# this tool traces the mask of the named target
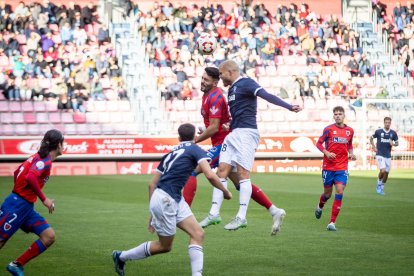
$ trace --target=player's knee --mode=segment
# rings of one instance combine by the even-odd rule
[[[158,253],[167,253],[171,251],[172,249],[172,244],[168,244],[170,245],[162,245],[160,248],[160,252]]]
[[[49,228],[43,232],[42,233],[40,237],[41,240],[43,244],[47,247],[51,246],[54,243],[56,238],[54,230],[51,228]]]
[[[200,243],[202,243],[204,240],[205,233],[203,229],[200,226],[200,229],[196,230],[194,234],[194,240],[195,240]]]

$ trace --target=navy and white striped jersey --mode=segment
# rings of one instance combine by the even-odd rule
[[[182,142],[169,153],[164,156],[157,168],[157,171],[162,174],[160,180],[157,185],[157,187],[163,190],[167,193],[177,202],[181,201],[182,192],[181,192],[191,174],[197,166],[202,160],[210,160],[206,152],[197,145],[190,142]]]
[[[242,128],[248,128],[257,129],[256,115],[257,113],[257,100],[256,93],[263,88],[257,83],[253,79],[244,77],[238,80],[229,88],[228,93],[228,102],[230,109],[230,113],[232,118],[230,126],[231,129]]]
[[[387,158],[391,158],[391,150],[392,148],[390,144],[391,141],[398,141],[398,137],[397,133],[393,130],[391,128],[388,132],[381,128],[376,130],[374,134],[373,133],[372,138],[377,139],[376,144],[377,151],[377,155]]]

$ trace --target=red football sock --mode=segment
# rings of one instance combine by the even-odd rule
[[[192,202],[195,196],[195,195],[197,188],[197,180],[196,176],[191,175],[188,180],[184,187],[183,192],[183,196],[188,205],[191,207]]]
[[[266,195],[260,188],[253,184],[252,185],[252,191],[251,198],[259,204],[268,209],[273,205],[269,198]]]
[[[335,199],[333,203],[332,210],[331,218],[330,222],[331,222],[335,223],[340,211],[342,203],[342,195],[338,194],[336,194],[335,197]]]
[[[323,208],[325,204],[329,198],[326,197],[325,194],[323,194],[320,196],[319,207],[319,208]]]
[[[20,265],[23,266],[32,259],[36,257],[42,253],[47,249],[45,245],[39,240],[37,240],[15,261]]]

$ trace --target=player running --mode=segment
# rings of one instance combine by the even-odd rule
[[[352,160],[356,160],[353,150],[352,140],[355,131],[350,127],[344,124],[345,112],[343,107],[338,106],[333,109],[335,124],[330,125],[325,128],[322,135],[318,140],[316,145],[319,150],[324,153],[322,176],[324,191],[320,198],[319,203],[316,208],[315,213],[315,217],[320,220],[323,208],[325,204],[332,195],[333,185],[335,185],[335,197],[332,208],[332,212],[330,222],[327,227],[327,230],[332,231],[336,231],[335,223],[341,207],[344,190],[347,184],[348,176],[348,157]]]
[[[212,67],[206,67],[201,82],[201,91],[205,93],[202,98],[202,106],[201,111],[206,129],[196,138],[196,143],[211,138],[212,148],[209,149],[208,154],[211,159],[210,166],[215,169],[218,165],[219,157],[224,139],[230,132],[222,127],[230,122],[228,106],[222,91],[217,86],[219,79],[219,72],[218,68]],[[266,208],[272,216],[273,220],[271,235],[276,235],[280,228],[278,227],[280,214],[284,213],[285,211],[276,207],[269,199],[263,191],[252,183],[252,191],[251,198],[259,204]],[[212,205],[208,216],[199,223],[204,228],[221,222],[220,210],[223,200],[223,195],[221,191],[214,188],[212,196]],[[197,183],[197,176],[201,171],[198,166],[186,184],[183,191],[183,195],[187,203],[191,206],[196,191]],[[239,191],[239,180],[236,173],[230,173],[229,177]],[[223,185],[227,185],[226,180]]]
[[[393,146],[398,146],[398,136],[396,132],[390,128],[392,119],[389,117],[384,117],[384,128],[376,130],[374,134],[370,137],[370,141],[372,148],[376,153],[376,160],[380,171],[378,175],[378,179],[376,188],[376,192],[381,195],[385,195],[384,191],[384,187],[388,177],[391,167],[391,150]],[[374,139],[376,139],[376,146],[374,143]]]
[[[48,223],[39,213],[34,210],[34,204],[39,197],[43,204],[48,210],[51,215],[54,211],[54,201],[43,194],[42,189],[49,179],[53,161],[62,154],[63,148],[64,137],[60,131],[56,130],[48,130],[42,139],[39,151],[20,165],[14,173],[14,187],[12,193],[6,197],[0,209],[0,248],[2,248],[11,237],[19,228],[28,233],[31,232],[39,236],[39,239],[34,242],[21,256],[7,266],[7,270],[13,275],[19,276],[24,274],[23,268],[28,262],[42,253],[54,243],[55,239],[55,233]]]
[[[202,275],[203,267],[203,248],[204,232],[196,220],[190,208],[183,198],[181,192],[188,178],[198,165],[212,185],[221,190],[227,200],[233,195],[221,184],[220,180],[211,169],[209,163],[210,159],[204,150],[194,143],[195,133],[195,127],[190,124],[183,124],[178,129],[180,144],[169,153],[163,157],[149,186],[149,190],[151,217],[148,229],[151,232],[157,232],[159,239],[156,241],[147,241],[136,247],[126,251],[114,251],[112,255],[115,265],[115,270],[120,276],[125,274],[124,266],[126,261],[143,259],[157,254],[166,253],[171,250],[176,231],[177,226],[190,236],[188,251],[191,265],[192,275]]]

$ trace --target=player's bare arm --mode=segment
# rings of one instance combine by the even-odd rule
[[[226,189],[222,184],[220,180],[216,174],[212,171],[210,165],[207,161],[208,160],[204,160],[200,162],[199,165],[202,171],[205,175],[206,177],[212,185],[223,192],[223,194],[224,198],[229,200],[230,198],[231,200],[232,196],[231,192]]]
[[[374,142],[374,139],[371,135],[370,139],[370,143],[372,147],[372,150],[375,152],[377,152],[377,149]]]
[[[210,138],[216,134],[219,130],[220,124],[220,118],[210,118],[209,121],[210,124],[209,125],[204,132],[200,133],[202,134],[198,136],[195,138],[195,143],[198,143]]]
[[[353,154],[353,150],[349,150],[348,152],[349,154],[349,158],[354,161],[357,159],[354,153]]]

